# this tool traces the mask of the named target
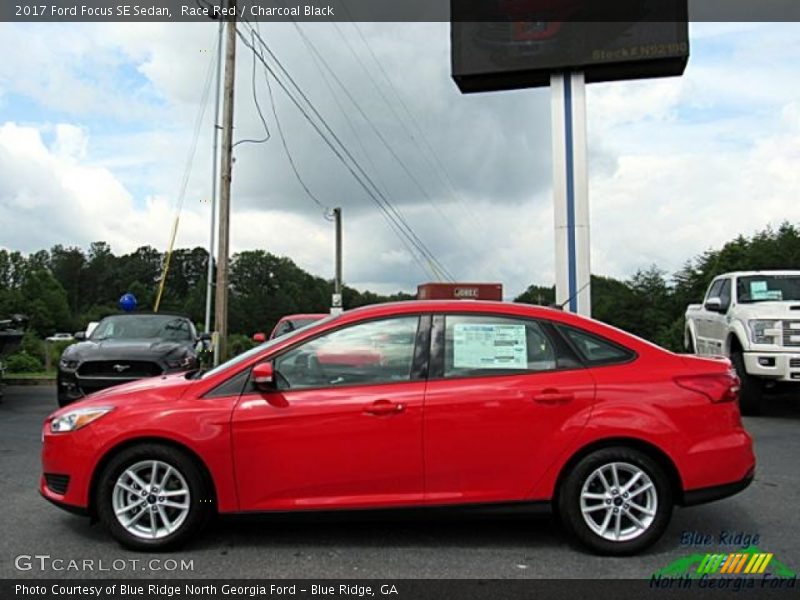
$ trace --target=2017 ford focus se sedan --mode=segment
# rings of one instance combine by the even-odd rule
[[[265,343],[205,373],[167,375],[104,390],[49,416],[44,425],[40,494],[64,508],[97,516],[119,542],[134,549],[154,550],[177,546],[199,531],[210,514],[538,503],[551,504],[572,536],[594,551],[610,554],[636,553],[656,541],[666,529],[674,506],[700,503],[734,494],[752,481],[755,462],[750,438],[742,427],[737,403],[738,381],[727,360],[677,355],[596,321],[549,309],[496,302],[423,301],[370,306],[331,317]]]

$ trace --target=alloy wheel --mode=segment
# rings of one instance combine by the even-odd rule
[[[655,519],[658,508],[658,494],[655,484],[644,470],[637,466],[626,462],[612,462],[595,469],[587,478],[580,492],[580,509],[585,522],[594,533],[606,540],[614,542],[629,541],[637,538],[647,531]]]
[[[191,498],[189,486],[185,478],[177,468],[163,461],[155,460],[143,460],[124,469],[115,482],[111,498],[114,514],[121,526],[131,534],[139,538],[154,540],[165,538],[179,529],[189,514]]]

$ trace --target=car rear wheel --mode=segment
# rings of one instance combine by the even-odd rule
[[[631,448],[613,447],[599,450],[581,459],[564,480],[558,495],[557,508],[563,524],[580,543],[598,553],[612,555],[624,555],[637,553],[655,543],[662,535],[669,522],[673,507],[673,495],[669,479],[657,462],[644,453]]]
[[[753,377],[747,373],[744,361],[743,353],[739,351],[731,352],[731,361],[740,380],[739,407],[742,415],[749,416],[760,415],[762,411],[763,383],[757,378]]]
[[[178,449],[157,444],[141,444],[124,450],[112,459],[101,474],[97,491],[97,510],[99,518],[108,528],[114,538],[124,546],[132,549],[154,551],[174,548],[182,544],[202,529],[210,515],[212,503],[205,478],[193,458]]]

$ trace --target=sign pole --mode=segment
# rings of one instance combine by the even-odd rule
[[[585,79],[582,71],[569,71],[551,75],[551,103],[554,182],[556,302],[571,312],[591,317],[590,254],[590,236],[588,199],[586,110]]]
[[[334,291],[330,310],[331,314],[340,314],[343,309],[342,296],[343,292],[342,275],[342,215],[341,208],[333,208],[333,215],[335,223],[335,268]]]

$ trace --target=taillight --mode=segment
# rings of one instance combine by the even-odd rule
[[[734,370],[730,370],[726,372],[681,376],[674,378],[675,383],[681,387],[700,393],[707,397],[712,403],[729,402],[737,402],[740,388],[740,381]]]

